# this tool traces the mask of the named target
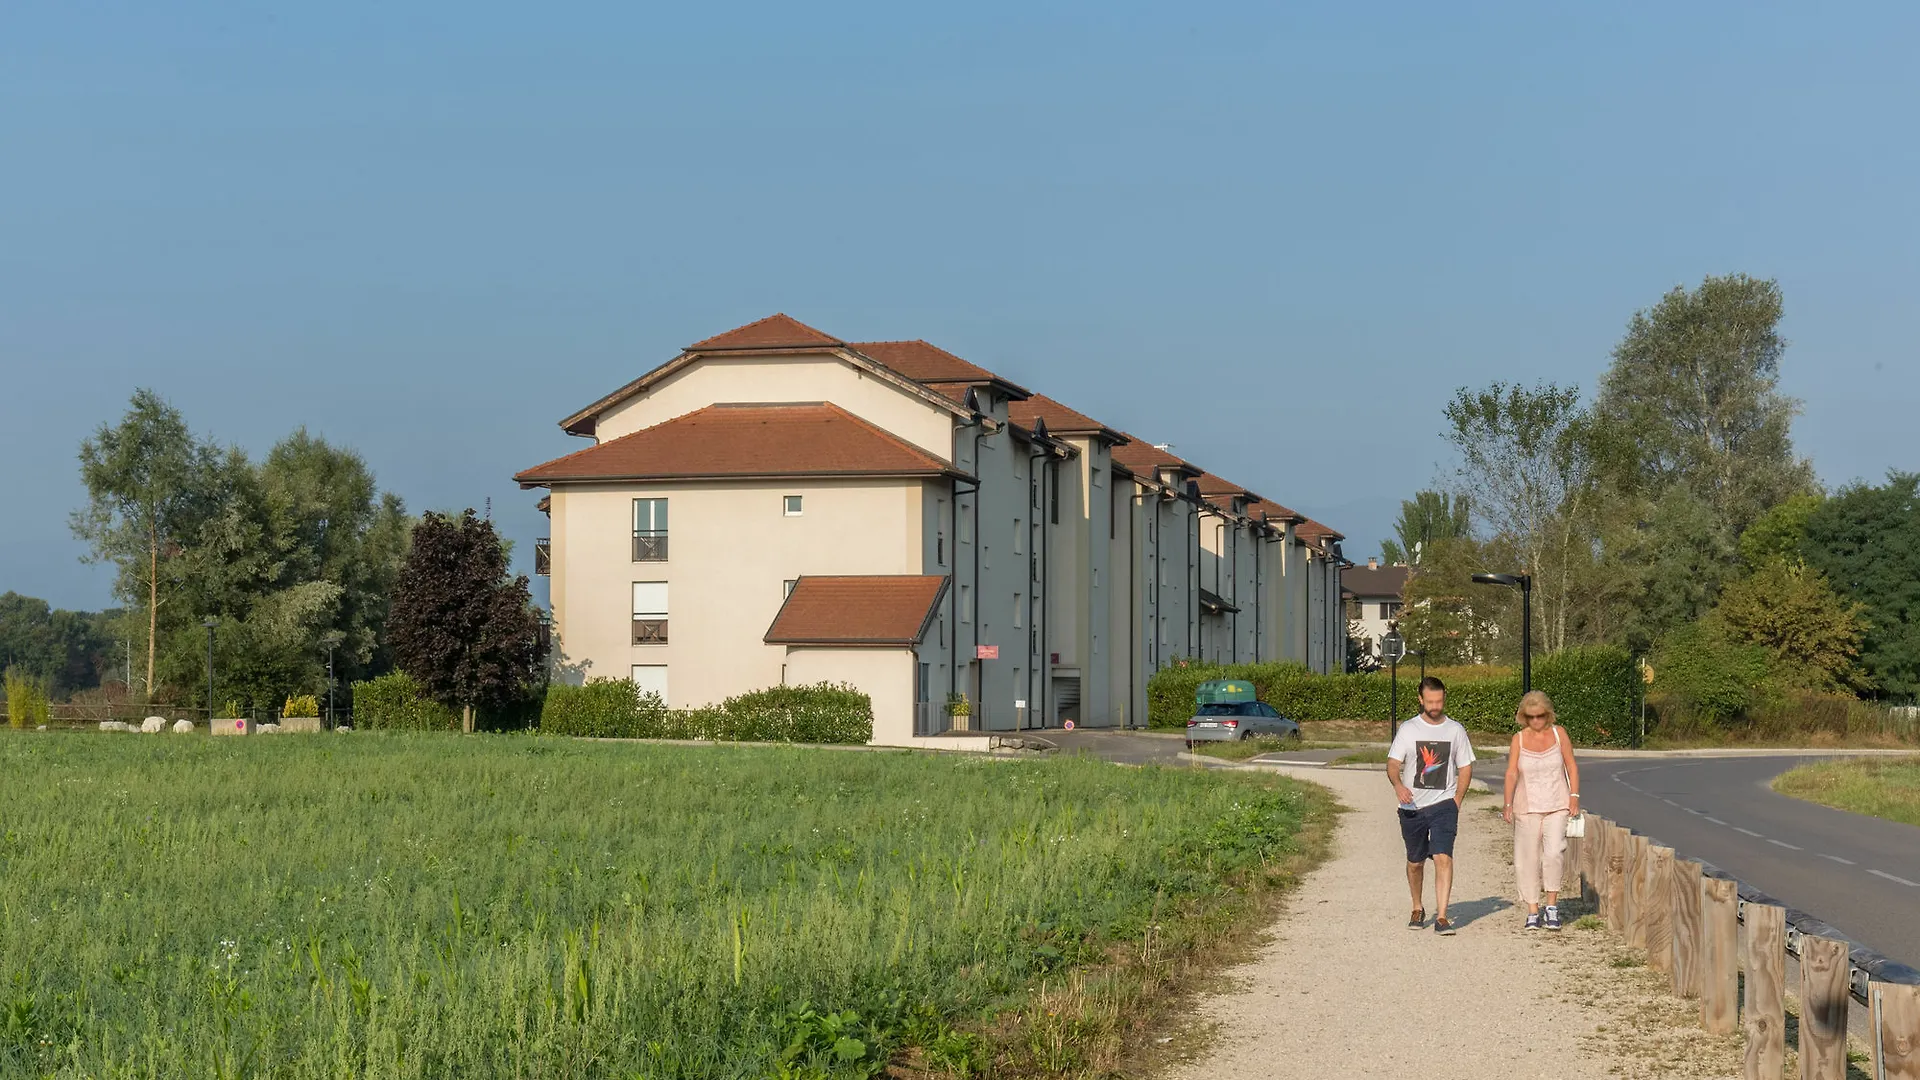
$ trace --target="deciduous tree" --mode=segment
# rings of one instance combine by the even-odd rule
[[[545,650],[525,576],[509,577],[505,549],[491,524],[467,509],[458,521],[430,511],[413,529],[412,542],[396,587],[389,623],[390,640],[398,665],[441,702],[462,708],[464,730],[473,731],[475,709],[511,702],[537,680],[544,664]]]
[[[1823,573],[1838,592],[1864,606],[1867,625],[1860,658],[1869,676],[1887,695],[1910,700],[1920,695],[1920,474],[1895,472],[1881,485],[1852,484],[1825,501],[1807,517],[1802,553],[1809,565]]]
[[[1425,547],[1433,543],[1471,535],[1470,499],[1468,495],[1422,490],[1411,500],[1402,500],[1400,516],[1395,526],[1396,539],[1382,540],[1383,557],[1388,565],[1416,565]]]

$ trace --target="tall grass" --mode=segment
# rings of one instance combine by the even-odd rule
[[[1285,780],[1110,767],[1080,759],[1020,762],[802,750],[605,745],[520,737],[476,739],[361,734],[320,738],[207,739],[24,735],[0,738],[9,801],[0,839],[0,1073],[100,1077],[726,1077],[871,1075],[899,1045],[954,1046],[949,1021],[1017,1006],[1031,984],[1143,934],[1167,912],[1289,852],[1317,797]]]

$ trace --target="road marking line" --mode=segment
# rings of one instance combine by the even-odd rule
[[[1705,816],[1703,811],[1691,808],[1681,807],[1689,813],[1698,816]]]
[[[1868,872],[1899,884],[1911,887],[1920,887],[1920,882],[1915,882],[1875,869],[1868,868]]]
[[[1678,804],[1669,799],[1662,798],[1661,801],[1668,805],[1678,807]]]
[[[1709,816],[1704,816],[1704,820],[1717,825],[1726,826],[1727,823],[1719,819]]]
[[[1769,838],[1766,842],[1788,849],[1798,851],[1803,850],[1802,848],[1774,839]]]
[[[1733,826],[1734,830],[1754,838],[1764,838],[1762,834],[1741,827]]]
[[[1820,852],[1821,857],[1846,865],[1856,865],[1853,861],[1837,856]]]

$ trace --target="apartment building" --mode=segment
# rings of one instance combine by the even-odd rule
[[[561,678],[627,677],[680,708],[779,683],[847,682],[874,698],[877,743],[911,745],[962,725],[972,732],[1145,723],[1147,676],[1188,656],[1223,661],[1290,659],[1332,672],[1345,660],[1338,532],[924,341],[847,342],[780,314],[689,345],[672,359],[563,420],[562,429],[594,445],[517,474],[523,488],[546,488],[554,641]],[[964,697],[971,707],[964,722],[951,721],[947,702]]]

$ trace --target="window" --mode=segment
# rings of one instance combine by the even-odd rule
[[[1092,587],[1096,589],[1100,587],[1100,569],[1094,568],[1091,573],[1092,581]]]
[[[931,664],[922,662],[918,667],[915,700],[917,704],[926,704],[930,701],[931,679]]]
[[[632,645],[666,644],[668,640],[668,582],[636,582],[632,584],[633,602],[632,629]]]
[[[1117,539],[1117,503],[1118,497],[1117,493],[1106,500],[1109,511],[1109,539]]]
[[[946,565],[946,546],[944,533],[937,535],[936,546],[936,565],[943,567]]]
[[[1039,486],[1039,475],[1036,470],[1035,476],[1030,480],[1030,491],[1031,505],[1037,508],[1041,505],[1040,491]]]
[[[967,623],[972,622],[972,608],[971,587],[963,585],[960,589],[960,622]]]
[[[972,519],[969,515],[961,515],[958,521],[958,541],[964,543],[971,543],[973,538]]]
[[[637,693],[642,695],[651,694],[657,696],[664,704],[668,699],[668,668],[664,665],[632,665],[630,677]]]
[[[633,500],[634,515],[632,561],[668,561],[668,500],[664,498],[644,498]]]
[[[1024,603],[1022,594],[1015,593],[1013,599],[1013,628],[1018,629],[1024,627]]]
[[[1380,605],[1380,618],[1389,620],[1394,619],[1397,615],[1401,607],[1400,602],[1382,602]]]
[[[785,579],[783,582],[783,599],[790,596],[797,584],[797,579]]]
[[[1023,554],[1025,550],[1025,543],[1024,539],[1025,527],[1024,522],[1020,519],[1016,518],[1014,522],[1013,539],[1013,554],[1018,555]]]
[[[789,517],[802,516],[803,510],[803,497],[799,495],[786,495],[783,499],[783,507],[784,515]]]
[[[1057,461],[1049,460],[1047,464],[1047,478],[1049,490],[1050,520],[1051,524],[1058,524],[1060,519],[1059,514],[1059,470]]]

